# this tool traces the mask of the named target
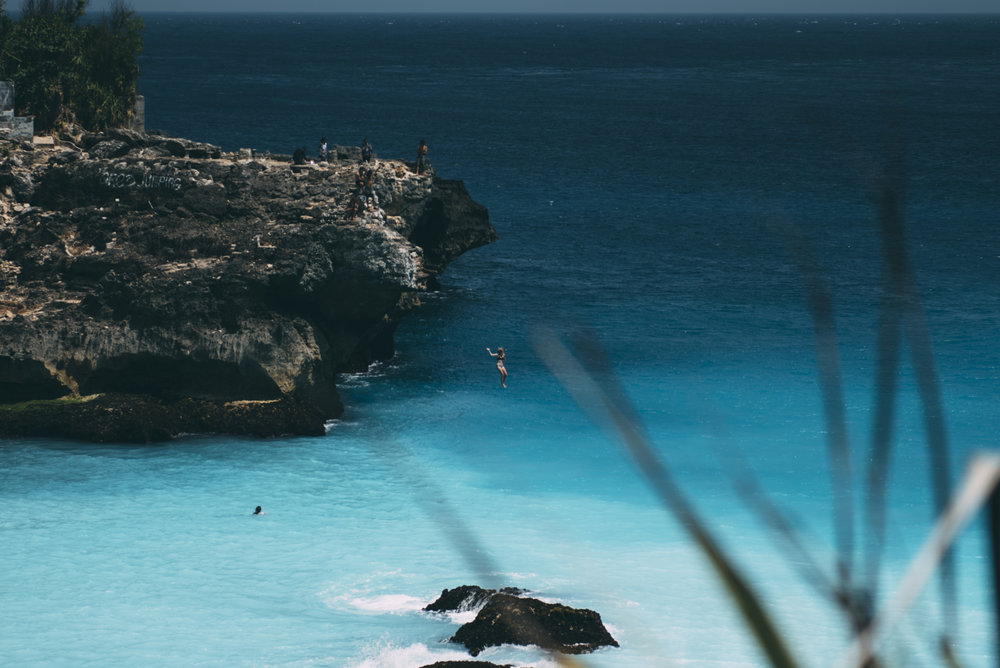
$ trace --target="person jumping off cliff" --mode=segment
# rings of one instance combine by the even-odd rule
[[[495,354],[494,354],[488,346],[486,351],[493,357],[497,359],[496,365],[500,375],[501,386],[506,389],[507,372],[504,365],[505,357],[504,349],[500,346]]]

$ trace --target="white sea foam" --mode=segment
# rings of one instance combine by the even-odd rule
[[[474,609],[452,612],[447,613],[447,618],[453,623],[457,625],[462,625],[474,621],[478,613],[482,606],[481,606]]]
[[[403,614],[421,610],[427,604],[421,599],[403,594],[388,594],[365,598],[356,598],[350,599],[350,603],[355,609],[371,612],[397,614]]]
[[[322,597],[325,604],[331,608],[351,610],[375,614],[408,614],[419,611],[426,605],[427,601],[410,595],[397,593],[366,596],[355,593],[347,593],[334,595],[329,593]]]
[[[368,647],[364,652],[365,656],[356,662],[348,664],[348,668],[413,668],[444,661],[470,661],[468,653],[460,650],[441,648],[432,649],[421,643],[417,643],[405,646],[398,646],[384,641]],[[533,656],[520,660],[509,656],[511,647],[487,649],[479,658],[485,661],[495,661],[518,668],[556,668],[557,662],[537,656],[537,652],[527,651]],[[498,657],[501,652],[504,657]]]
[[[413,668],[441,661],[447,661],[468,660],[468,653],[455,650],[436,650],[432,652],[426,645],[418,643],[407,646],[396,646],[385,643],[381,643],[365,651],[366,656],[358,662],[349,664],[349,668]]]
[[[398,365],[398,362],[395,357],[387,360],[373,362],[365,371],[352,373],[341,373],[338,380],[338,385],[342,388],[363,388],[368,386],[373,379],[381,378],[390,374]]]

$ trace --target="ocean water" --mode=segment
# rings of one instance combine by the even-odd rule
[[[468,618],[420,612],[443,589],[465,584],[522,586],[537,597],[597,610],[622,646],[580,658],[583,666],[766,666],[719,583],[679,523],[664,509],[615,439],[590,420],[553,375],[532,344],[540,330],[591,332],[600,342],[656,449],[698,514],[746,574],[804,666],[833,665],[848,643],[847,623],[828,599],[807,584],[733,484],[750,474],[793,522],[821,569],[832,571],[834,548],[830,476],[809,306],[783,230],[790,226],[806,237],[832,295],[853,465],[858,559],[868,547],[861,511],[872,421],[882,261],[876,186],[892,154],[901,159],[905,244],[920,288],[957,479],[972,453],[1000,446],[1000,244],[1000,19],[994,17],[876,16],[268,16],[149,14],[141,63],[147,127],[223,146],[290,153],[299,146],[372,142],[378,155],[411,160],[422,137],[440,177],[462,179],[475,199],[487,206],[501,239],[456,261],[398,329],[396,357],[340,381],[347,409],[324,438],[257,440],[197,436],[155,446],[106,446],[47,440],[7,440],[0,447],[0,664],[15,666],[323,666],[409,668],[468,655],[445,640]],[[908,345],[903,345],[880,583],[892,589],[932,524],[926,441]],[[964,666],[996,665],[985,534],[980,518],[957,541],[959,607],[953,631]],[[932,648],[945,623],[933,582],[886,644],[892,665],[939,665]],[[479,658],[522,666],[555,666],[533,649],[488,649]],[[509,389],[502,389],[486,346],[506,348]]]

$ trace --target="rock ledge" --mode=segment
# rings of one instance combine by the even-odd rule
[[[48,145],[0,140],[0,405],[0,435],[36,435],[119,441],[159,440],[190,432],[260,435],[324,433],[323,424],[343,411],[335,383],[337,373],[364,370],[371,362],[394,355],[393,334],[400,319],[456,256],[497,239],[484,208],[471,199],[461,182],[439,179],[432,170],[418,176],[407,162],[384,160],[364,164],[375,170],[368,186],[357,185],[361,152],[355,147],[333,147],[331,163],[298,165],[281,156],[254,157],[223,153],[218,147],[157,134],[116,131],[98,135],[62,136]]]

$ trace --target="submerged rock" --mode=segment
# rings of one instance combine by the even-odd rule
[[[472,201],[461,182],[438,179],[432,172],[417,176],[404,162],[382,160],[373,180],[377,205],[352,213],[358,164],[353,151],[334,146],[331,163],[296,166],[286,157],[241,158],[213,146],[155,134],[119,131],[65,138],[47,147],[3,140],[0,149],[0,404],[33,403],[0,410],[0,434],[65,436],[101,440],[159,440],[192,431],[266,435],[323,433],[323,423],[343,411],[334,380],[339,372],[358,371],[394,353],[393,332],[404,313],[420,303],[418,297],[459,254],[497,239],[484,208]]]

